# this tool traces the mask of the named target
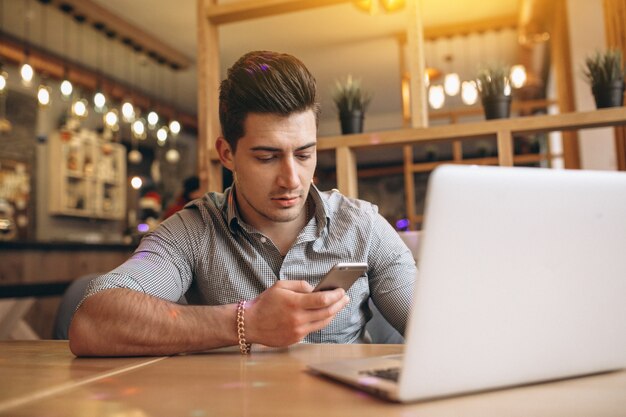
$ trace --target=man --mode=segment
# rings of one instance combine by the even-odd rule
[[[251,343],[280,347],[300,342],[349,343],[366,341],[364,326],[371,316],[367,303],[370,296],[389,322],[402,334],[407,320],[416,263],[398,235],[370,203],[346,198],[337,192],[319,192],[312,184],[316,161],[317,119],[319,110],[314,78],[300,61],[290,55],[261,51],[246,54],[236,62],[221,85],[219,108],[222,136],[217,139],[216,147],[223,165],[233,172],[234,185],[223,193],[208,193],[168,219],[155,231],[144,238],[132,258],[113,271],[98,278],[91,285],[70,326],[70,346],[75,355],[165,355],[239,345],[242,353],[247,353]],[[367,277],[360,278],[347,293],[342,289],[312,293],[314,287],[336,262],[367,262]],[[184,297],[193,306],[176,303]]]

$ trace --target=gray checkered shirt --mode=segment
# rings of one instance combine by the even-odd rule
[[[366,276],[359,278],[348,292],[351,300],[348,306],[339,312],[326,328],[310,334],[302,341],[312,343],[358,343],[366,340],[364,326],[371,317],[368,301],[370,297],[383,315],[400,333],[404,333],[410,307],[413,284],[416,274],[415,263],[411,253],[397,233],[378,212],[376,206],[363,201],[348,198],[336,191],[320,192],[312,185],[309,198],[314,202],[315,214],[301,232],[284,258],[271,240],[244,222],[238,215],[231,187],[223,193],[208,193],[202,198],[189,203],[185,208],[166,220],[153,232],[145,236],[131,258],[114,270],[92,281],[87,291],[87,297],[99,291],[112,288],[129,288],[174,302],[185,300],[191,304],[216,305],[235,303],[243,299],[252,299],[271,286],[278,280],[306,280],[314,287],[336,262],[365,262],[369,266]]]

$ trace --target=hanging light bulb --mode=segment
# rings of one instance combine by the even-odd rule
[[[64,99],[68,99],[71,97],[73,90],[73,86],[67,77],[61,82],[60,89],[62,95]]]
[[[444,82],[444,89],[445,93],[449,96],[455,96],[459,93],[461,84],[459,75],[456,73],[450,73],[445,75]]]
[[[126,123],[130,123],[134,121],[135,117],[135,111],[133,106],[131,102],[127,100],[122,105],[122,118]]]
[[[141,163],[143,157],[140,151],[136,149],[132,149],[128,154],[128,160],[130,163],[137,164]]]
[[[34,76],[34,71],[31,65],[26,61],[21,67],[20,70],[21,79],[22,83],[25,87],[29,87],[32,85],[32,81]]]
[[[134,176],[131,180],[131,187],[136,190],[140,189],[143,183],[141,177],[137,176]]]
[[[179,134],[181,129],[181,126],[179,122],[175,120],[172,120],[169,124],[169,130],[173,136],[175,136]]]
[[[145,123],[143,119],[137,119],[132,123],[131,128],[133,135],[137,138],[142,140],[146,138],[147,136],[146,134]]]
[[[117,110],[113,109],[112,109],[105,114],[104,119],[105,124],[110,128],[114,130],[116,130],[119,121],[118,114]]]
[[[180,158],[180,154],[178,150],[174,148],[172,148],[167,151],[165,156],[167,161],[172,164],[174,164],[178,162]]]
[[[101,91],[97,91],[94,95],[93,99],[95,110],[100,113],[101,113],[106,110],[106,98],[102,92]]]
[[[445,103],[445,96],[444,87],[441,85],[433,85],[429,87],[428,99],[430,106],[434,109],[441,109]]]
[[[87,100],[83,99],[77,99],[79,100],[75,100],[72,106],[72,114],[78,117],[84,118],[88,115],[87,104],[88,106]]]
[[[524,66],[520,64],[515,65],[511,68],[510,75],[511,84],[513,88],[521,88],[526,82],[527,78],[527,74]]]
[[[166,127],[162,127],[157,130],[156,137],[157,135],[157,141],[158,145],[163,146],[164,146],[167,140],[168,136],[167,128]]]
[[[38,102],[40,106],[45,107],[49,105],[50,103],[50,89],[47,85],[43,84],[42,84],[40,85],[39,85],[37,94]]]
[[[148,125],[150,129],[152,129],[156,128],[157,124],[158,124],[159,118],[158,114],[154,111],[150,111],[147,117]]]
[[[476,103],[478,98],[478,91],[474,82],[470,81],[463,81],[461,87],[461,95],[463,103],[467,105],[472,105]]]
[[[4,93],[6,89],[8,76],[7,72],[3,71],[1,67],[0,68],[0,94],[2,94]]]

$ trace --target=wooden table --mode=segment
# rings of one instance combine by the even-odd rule
[[[390,417],[499,416],[568,416],[626,416],[626,371],[457,397],[441,400],[404,405],[385,402],[351,388],[305,372],[306,364],[343,358],[399,353],[403,347],[398,345],[299,345],[283,350],[254,351],[250,357],[243,357],[233,351],[226,351],[160,358],[119,358],[79,359],[72,356],[65,342],[32,341],[28,342],[0,342],[0,416],[129,416],[133,417],[162,416],[208,417],[213,416],[381,416]]]

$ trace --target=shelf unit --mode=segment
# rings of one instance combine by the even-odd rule
[[[123,145],[104,141],[94,132],[82,130],[80,132],[56,131],[48,140],[49,204],[49,214],[78,217],[111,220],[124,220],[126,208],[126,152]]]

